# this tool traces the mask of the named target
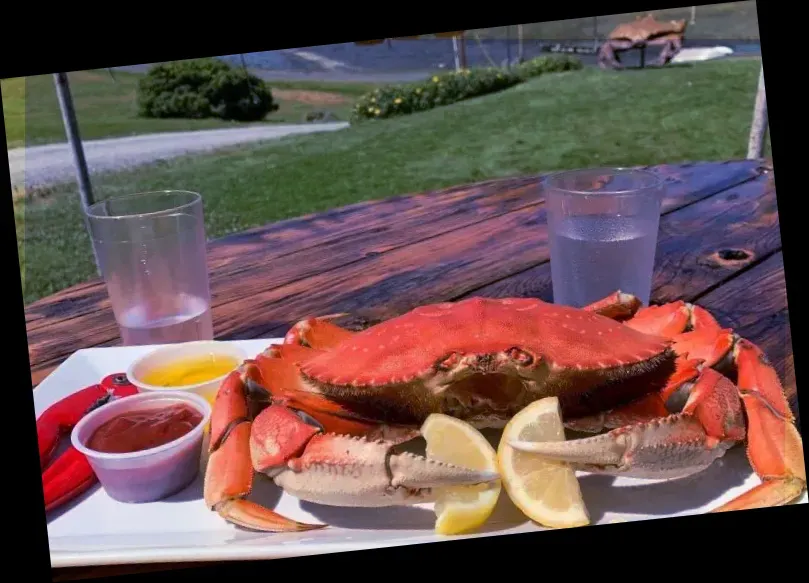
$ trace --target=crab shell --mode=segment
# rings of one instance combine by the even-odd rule
[[[675,356],[670,338],[642,333],[597,313],[531,299],[490,299],[477,297],[455,303],[444,303],[424,306],[347,337],[331,349],[295,359],[307,391],[319,393],[362,411],[365,415],[405,424],[420,424],[430,413],[443,413],[463,419],[477,427],[500,428],[523,407],[540,397],[557,396],[567,415],[585,415],[649,392],[662,384],[674,369]],[[610,390],[591,392],[593,388],[610,384]]]

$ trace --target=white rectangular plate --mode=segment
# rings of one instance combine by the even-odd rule
[[[47,517],[51,558],[53,568],[109,564],[267,559],[396,546],[446,540],[432,533],[435,519],[431,505],[402,508],[361,509],[328,507],[305,503],[283,493],[266,479],[257,479],[251,499],[268,506],[286,516],[300,521],[330,524],[329,528],[303,533],[281,534],[253,533],[231,525],[206,508],[202,498],[202,471],[187,489],[167,500],[146,504],[126,504],[115,502],[97,485],[80,498]],[[746,461],[743,447],[737,447],[703,473],[680,481],[658,482],[580,474],[581,489],[594,524],[672,517],[702,513],[760,483]],[[50,404],[115,372],[123,372],[133,360],[156,346],[84,349],[75,353],[37,387],[34,394],[37,417]],[[517,511],[503,492],[499,506],[483,531],[466,538],[542,530]],[[279,339],[236,341],[250,354],[256,354]],[[807,503],[806,494],[798,503]]]

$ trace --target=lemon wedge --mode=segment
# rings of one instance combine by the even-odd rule
[[[504,429],[497,452],[499,468],[505,490],[512,501],[527,517],[543,526],[554,528],[564,528],[590,525],[590,520],[574,470],[565,463],[546,459],[536,454],[518,451],[509,445],[508,441],[560,441],[566,439],[558,400],[555,396],[532,402],[510,420]]]
[[[476,470],[498,472],[497,452],[485,437],[476,429],[467,423],[456,418],[441,414],[432,414],[426,419],[421,428],[421,432],[427,444],[426,457]],[[455,535],[469,532],[481,527],[490,517],[497,503],[501,489],[500,479],[486,484],[470,486],[456,486],[444,488],[435,503],[434,508],[436,514],[435,533],[443,535]]]

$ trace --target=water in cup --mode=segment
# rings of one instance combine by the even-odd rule
[[[635,295],[646,305],[649,301],[652,281],[650,275],[653,270],[658,226],[657,218],[611,216],[607,215],[585,215],[561,218],[550,234],[551,262],[554,302],[580,307],[601,299],[618,290]]]
[[[583,307],[619,291],[635,295],[645,306],[650,302],[664,181],[661,176],[639,169],[598,168],[561,172],[548,177],[545,184],[546,206],[554,303],[578,307]]]
[[[211,310],[207,301],[201,298],[185,294],[182,294],[175,299],[177,306],[173,314],[161,317],[150,317],[148,306],[134,306],[128,309],[119,317],[119,328],[123,343],[127,345],[162,344],[211,339],[214,335]]]

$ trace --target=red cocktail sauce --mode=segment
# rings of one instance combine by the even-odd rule
[[[193,430],[202,420],[202,415],[194,408],[185,404],[174,404],[166,406],[147,407],[123,413],[104,423],[93,433],[87,444],[90,449],[105,453],[131,453],[161,446],[179,438]]]

